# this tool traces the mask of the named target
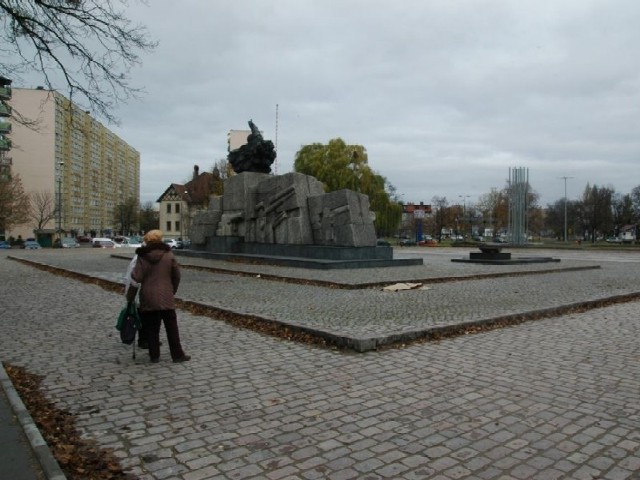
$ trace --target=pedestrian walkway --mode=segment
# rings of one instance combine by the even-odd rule
[[[0,256],[0,328],[13,332],[0,343],[0,359],[43,376],[43,389],[50,400],[74,414],[85,435],[110,449],[141,479],[386,479],[390,478],[469,479],[629,479],[640,478],[640,345],[640,302],[627,302],[478,334],[360,354],[316,347],[267,336],[208,317],[179,312],[181,335],[192,362],[173,365],[165,349],[160,364],[151,364],[143,354],[132,360],[130,348],[119,343],[114,326],[123,297],[92,284],[41,271]],[[640,293],[637,269],[622,262],[563,260],[559,266],[600,267],[553,273],[536,273],[523,266],[519,276],[453,281],[456,277],[476,274],[475,266],[452,264],[450,257],[434,255],[410,278],[449,280],[425,284],[429,289],[396,293],[382,292],[379,288],[345,289],[261,279],[260,274],[304,279],[302,272],[263,267],[215,263],[215,267],[252,273],[253,277],[185,268],[180,297],[251,315],[289,322],[352,338],[363,338],[371,330],[381,339],[417,328],[555,306]],[[105,279],[120,279],[127,262],[90,249],[80,252],[12,252],[8,253]],[[398,272],[339,272],[333,277],[318,271],[309,279],[356,285],[373,280],[409,280]]]
[[[11,388],[10,382],[2,382],[3,388],[0,392],[0,462],[3,478],[18,480],[39,480],[45,478],[42,470],[20,423],[5,392],[5,387]],[[7,378],[5,373],[0,364],[0,379]]]
[[[65,476],[54,458],[7,374],[2,364],[0,364],[0,382],[3,386],[0,390],[0,462],[2,478],[14,480],[64,480]]]

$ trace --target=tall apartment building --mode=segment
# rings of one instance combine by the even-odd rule
[[[8,121],[11,114],[11,108],[8,103],[12,95],[11,80],[0,76],[0,181],[9,179],[11,175],[11,161],[10,152],[12,144],[9,135],[11,132],[11,122]]]
[[[50,194],[60,211],[42,230],[36,232],[32,223],[14,227],[6,236],[37,237],[45,246],[62,231],[62,236],[88,235],[105,236],[115,232],[119,227],[116,210],[128,200],[135,199],[135,205],[139,205],[140,177],[140,153],[57,91],[13,88],[10,102],[14,113],[35,121],[35,128],[29,128],[13,119],[11,136],[12,146],[12,173],[20,175],[26,193],[40,192]]]

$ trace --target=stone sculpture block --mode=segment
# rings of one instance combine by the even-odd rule
[[[202,245],[206,244],[207,237],[217,230],[218,224],[222,215],[222,210],[213,210],[203,210],[196,212],[192,221],[190,233],[191,242],[197,245]]]
[[[225,182],[224,193],[222,197],[221,204],[223,208],[221,219],[215,232],[219,236],[244,236],[245,232],[245,212],[247,205],[251,198],[257,184],[262,181],[271,177],[267,174],[252,172],[246,172],[230,177]]]
[[[369,201],[367,196],[351,190],[340,190],[317,196],[310,197],[308,201],[310,215],[315,244],[322,245],[361,246],[372,246],[376,244],[376,238],[372,215],[369,208]]]
[[[351,190],[343,190],[325,193],[322,183],[314,177],[294,172],[278,176],[254,172],[243,172],[226,180],[223,197],[211,198],[208,213],[196,215],[192,225],[192,240],[199,245],[206,244],[206,237],[233,237],[247,243],[295,245],[311,245],[357,247],[368,247],[377,245],[373,217],[367,196]]]
[[[313,244],[313,239],[307,205],[307,199],[311,194],[316,195],[323,192],[322,184],[313,177],[297,173],[289,173],[284,175],[271,177],[262,181],[256,185],[255,191],[248,202],[247,208],[245,212],[246,222],[245,240],[251,242],[287,244]]]

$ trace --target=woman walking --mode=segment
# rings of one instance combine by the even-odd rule
[[[160,354],[160,342],[159,338],[160,324],[164,323],[171,355],[174,362],[182,362],[190,360],[190,356],[185,354],[181,345],[176,313],[175,308],[175,297],[181,278],[179,266],[170,247],[163,242],[163,233],[159,230],[151,230],[144,237],[145,245],[136,249],[137,259],[135,266],[131,274],[132,283],[127,292],[127,300],[131,302],[135,299],[138,289],[134,285],[139,284],[140,315],[149,348],[149,354],[151,362],[155,363],[159,362]]]

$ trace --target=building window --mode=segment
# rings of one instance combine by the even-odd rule
[[[176,221],[175,224],[175,230],[176,232],[180,232],[181,231],[180,228],[180,221]]]
[[[171,204],[169,203],[167,203],[166,208],[166,213],[169,214],[171,213]]]
[[[175,206],[175,213],[178,214],[180,213],[180,203],[176,203]],[[177,229],[178,231],[178,228]]]
[[[171,223],[172,222],[168,221],[166,223],[166,231],[169,232],[171,231]]]

